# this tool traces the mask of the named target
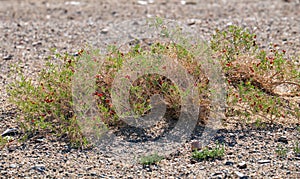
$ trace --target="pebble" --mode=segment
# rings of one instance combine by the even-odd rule
[[[10,129],[6,129],[1,135],[2,137],[6,136],[10,136],[14,135],[18,133],[18,129],[16,128],[8,128]]]
[[[101,31],[102,34],[107,34],[109,31],[109,29],[107,28],[103,28]]]
[[[43,45],[41,44],[43,43],[39,41],[37,42],[33,42],[32,45],[33,46]]]
[[[41,143],[42,141],[43,143],[45,139],[43,138],[39,138],[34,141]]]
[[[192,25],[196,24],[196,20],[194,19],[189,19],[187,23],[188,26],[192,26]]]
[[[212,178],[223,178],[223,174],[224,176],[223,172],[219,171],[216,172],[212,174],[211,175]]]
[[[238,168],[243,169],[247,168],[247,166],[246,162],[243,161],[243,162],[238,163],[237,167],[238,165]]]
[[[149,3],[146,1],[140,0],[136,2],[139,4],[142,5],[147,5]]]
[[[259,159],[258,164],[264,164],[271,163],[271,160],[260,160]]]
[[[4,56],[3,59],[4,60],[11,60],[13,57],[13,55],[6,55],[8,56]]]
[[[65,2],[65,5],[73,5],[77,6],[81,4],[81,2],[75,1],[69,1]]]
[[[12,164],[8,167],[12,168],[16,168],[18,166],[16,164]]]
[[[43,171],[44,173],[46,169],[44,165],[36,165],[31,168],[32,169],[38,171],[43,173]]]
[[[229,165],[230,166],[234,165],[234,162],[230,161],[226,161],[225,164],[225,165]]]
[[[183,5],[195,5],[198,3],[195,1],[188,1],[182,0],[181,3]]]
[[[26,46],[18,45],[16,46],[15,47],[15,48],[20,49],[24,49],[25,47]]]
[[[239,179],[248,179],[249,177],[240,172],[236,171],[234,171],[234,172]]]
[[[277,140],[278,142],[282,142],[283,143],[288,144],[288,140],[286,136],[280,136]]]
[[[206,168],[204,166],[200,166],[199,169],[200,170],[204,170]]]
[[[197,150],[201,150],[202,147],[200,142],[198,141],[193,141],[191,144],[191,150],[193,151]]]

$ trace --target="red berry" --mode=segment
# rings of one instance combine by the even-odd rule
[[[231,63],[227,63],[227,64],[225,65],[229,67],[233,65]]]

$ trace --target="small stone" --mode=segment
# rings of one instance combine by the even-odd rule
[[[13,57],[13,55],[8,55],[4,57],[3,56],[3,60],[11,60]]]
[[[230,166],[234,165],[234,162],[230,161],[226,161],[225,164],[226,165],[230,165]]]
[[[30,169],[33,169],[40,172],[44,173],[46,169],[44,165],[38,165],[34,166]]]
[[[223,178],[223,174],[224,176],[223,172],[219,171],[216,172],[211,175],[212,178]]]
[[[104,174],[100,174],[99,177],[101,178],[105,178],[108,177]]]
[[[43,43],[39,41],[37,42],[33,42],[32,45],[33,46],[43,45],[41,44]]]
[[[277,140],[277,142],[281,142],[287,144],[288,144],[288,140],[286,136],[280,136]]]
[[[146,1],[140,0],[136,2],[139,4],[142,5],[147,5],[149,3]]]
[[[199,170],[204,170],[205,168],[206,167],[203,166],[199,167]]]
[[[81,3],[77,1],[68,1],[64,3],[66,4],[64,5],[76,5],[74,6],[79,5],[81,4]]]
[[[258,164],[262,164],[271,163],[271,160],[260,160],[259,159]]]
[[[250,151],[249,150],[249,154],[256,153],[260,153],[260,151],[255,149]]]
[[[8,167],[12,168],[16,168],[18,166],[16,164],[12,164]]]
[[[91,172],[91,176],[96,176],[98,174],[95,172]]]
[[[198,3],[195,1],[191,1],[193,0],[188,1],[182,0],[181,3],[183,5],[195,5]]]
[[[300,160],[300,157],[295,157],[295,160]]]
[[[245,138],[245,135],[240,135],[239,134],[238,139],[240,139],[240,140]]]
[[[228,150],[227,153],[227,155],[233,155],[235,153],[231,150]]]
[[[195,19],[190,19],[189,21],[188,19],[187,25],[191,26],[195,24],[196,24],[196,23]]]
[[[109,29],[107,28],[103,28],[101,31],[102,34],[107,34],[109,31]]]
[[[233,173],[235,173],[237,177],[241,179],[245,179],[249,178],[249,177],[240,172],[236,171]]]
[[[17,45],[16,47],[15,45],[15,48],[20,49],[24,49],[25,47],[21,45]]]
[[[199,150],[202,148],[201,143],[198,141],[193,141],[191,144],[191,149],[192,151]]]
[[[35,140],[35,141],[39,143],[44,142],[44,138],[39,138]]]
[[[247,166],[246,162],[242,161],[244,162],[241,162],[237,165],[239,169],[243,169],[247,168]]]
[[[16,128],[8,128],[10,129],[6,129],[1,135],[2,137],[6,136],[10,136],[14,135],[18,133],[18,129]]]

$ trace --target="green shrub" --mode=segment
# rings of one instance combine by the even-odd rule
[[[300,155],[300,148],[299,141],[297,141],[294,145],[293,152],[294,150],[295,155]]]
[[[151,46],[144,47],[139,44],[134,46],[127,52],[123,52],[115,46],[108,46],[108,53],[103,56],[98,55],[97,50],[87,48],[79,52],[79,56],[75,57],[67,54],[61,55],[56,53],[56,58],[61,64],[50,60],[40,72],[37,79],[31,79],[20,73],[16,81],[9,86],[10,101],[20,109],[19,118],[20,125],[27,136],[36,133],[50,133],[60,136],[64,136],[75,146],[84,146],[88,143],[81,130],[73,107],[72,80],[78,62],[92,60],[101,63],[96,78],[90,81],[96,84],[96,90],[90,93],[97,99],[97,108],[100,114],[98,122],[104,122],[107,127],[119,125],[121,116],[116,115],[116,109],[112,101],[112,88],[114,80],[121,69],[131,71],[128,67],[124,67],[125,63],[133,59],[148,63],[147,58],[155,57],[151,64],[145,64],[146,68],[152,65],[159,70],[155,73],[141,76],[133,82],[129,90],[129,103],[135,117],[147,115],[152,108],[150,101],[152,95],[157,94],[163,96],[167,109],[165,117],[175,119],[179,117],[181,106],[181,97],[190,92],[183,91],[169,79],[159,74],[160,70],[172,70],[160,65],[160,59],[165,57],[179,64],[185,68],[189,75],[194,78],[199,100],[195,103],[202,107],[201,121],[206,120],[210,112],[204,114],[202,110],[209,111],[211,106],[210,101],[210,92],[208,88],[209,80],[202,68],[200,56],[204,48],[198,44],[190,44],[184,40],[184,45],[173,42],[163,42],[158,40],[153,42]],[[282,117],[299,118],[300,112],[296,101],[287,99],[285,97],[292,98],[299,95],[299,88],[300,74],[298,65],[285,58],[285,51],[279,51],[273,45],[270,53],[259,49],[256,40],[256,35],[237,26],[231,26],[227,29],[216,32],[211,41],[211,48],[213,52],[213,58],[220,61],[226,78],[228,82],[227,116],[237,116],[249,119],[255,116],[258,122],[266,118],[273,122],[276,119]],[[275,89],[280,85],[289,85],[290,93],[281,94]],[[163,26],[161,21],[157,21],[157,26],[165,36],[170,36],[169,31]],[[131,79],[127,74],[124,78]]]
[[[146,165],[152,165],[157,163],[164,159],[164,157],[162,156],[160,156],[156,153],[151,155],[141,157],[140,162],[141,164]]]
[[[71,88],[72,82],[71,80],[74,73],[75,64],[79,58],[76,58],[67,54],[64,55],[56,54],[56,58],[62,62],[62,65],[54,64],[50,58],[45,67],[40,72],[37,79],[31,79],[23,75],[23,73],[19,72],[19,80],[17,80],[9,86],[8,91],[10,95],[9,100],[18,107],[20,111],[18,120],[23,130],[28,134],[33,134],[37,132],[43,133],[52,133],[58,136],[67,135],[68,140],[75,146],[81,146],[87,144],[86,140],[82,135],[73,112],[72,103],[72,93]]]
[[[26,136],[37,133],[51,133],[60,136],[66,136],[69,141],[75,146],[84,146],[88,144],[86,139],[83,135],[73,105],[72,82],[78,62],[90,63],[92,61],[101,64],[95,79],[91,80],[91,84],[96,83],[96,91],[92,91],[90,95],[94,96],[97,101],[98,109],[100,113],[99,122],[104,122],[107,127],[116,126],[121,122],[120,117],[116,114],[116,110],[112,103],[112,86],[114,80],[120,69],[124,70],[123,64],[132,59],[138,59],[148,64],[147,58],[154,57],[155,61],[151,61],[152,65],[163,70],[172,70],[160,65],[161,58],[165,57],[175,61],[185,68],[188,73],[193,77],[195,81],[193,85],[197,88],[201,100],[196,102],[203,107],[209,107],[208,90],[207,91],[208,80],[201,68],[200,62],[197,56],[199,46],[196,46],[190,51],[179,44],[171,42],[165,43],[157,41],[147,48],[142,48],[139,44],[133,47],[126,53],[121,51],[115,46],[108,46],[108,53],[101,57],[97,50],[88,48],[80,51],[78,57],[66,54],[62,55],[58,54],[54,55],[60,63],[49,60],[45,67],[39,74],[37,79],[29,79],[19,72],[19,79],[9,86],[10,101],[20,109],[19,118],[20,125],[25,132]],[[167,109],[166,118],[175,119],[179,117],[181,105],[181,97],[190,91],[183,91],[169,79],[159,74],[159,70],[156,74],[152,74],[141,76],[133,82],[130,88],[130,94],[129,101],[132,109],[137,117],[145,115],[151,110],[150,97],[155,94],[163,96]],[[167,31],[164,28],[164,35]],[[125,77],[130,79],[130,75]],[[149,67],[149,64],[144,65]]]
[[[132,50],[127,53],[123,53],[114,47],[111,47],[111,50],[102,65],[97,76],[97,89],[95,94],[98,98],[98,105],[102,115],[103,113],[103,120],[108,124],[114,125],[118,120],[120,116],[117,116],[115,108],[112,105],[112,98],[111,91],[113,82],[119,70],[124,70],[123,63],[131,59],[135,59],[136,58],[147,63],[152,63],[158,67],[156,68],[163,68],[160,70],[170,70],[163,67],[159,66],[159,58],[169,57],[187,69],[187,70],[196,80],[195,84],[198,88],[198,94],[204,96],[204,92],[207,88],[207,81],[199,79],[205,77],[204,73],[201,69],[201,64],[194,59],[194,55],[179,45],[174,43],[168,43],[166,44],[158,42],[152,45],[150,51],[143,49],[138,45],[132,48]],[[130,88],[130,95],[129,100],[135,116],[142,116],[148,113],[151,108],[150,97],[155,94],[162,95],[167,106],[167,113],[164,117],[178,119],[180,114],[181,100],[181,96],[185,94],[169,79],[164,76],[158,74],[151,74],[143,75],[133,82]],[[147,61],[148,57],[153,57],[157,58],[157,62]],[[207,100],[203,99],[199,103],[199,105],[204,105]],[[130,75],[126,75],[125,78],[130,79]],[[144,64],[143,67],[149,66],[148,64]],[[145,69],[141,68],[141,73]],[[125,69],[129,71],[131,69]]]
[[[274,122],[275,119],[284,118],[299,119],[300,115],[296,100],[290,99],[300,94],[300,66],[291,60],[286,59],[284,50],[280,51],[277,49],[277,45],[270,45],[270,52],[266,52],[265,50],[259,50],[256,40],[256,35],[251,33],[246,29],[235,26],[231,26],[223,31],[217,31],[213,36],[211,43],[211,47],[214,52],[214,58],[221,61],[228,84],[228,94],[227,103],[229,107],[227,111],[227,116],[238,116],[245,119],[258,118],[267,119],[268,122]],[[279,86],[288,86],[289,91],[285,92],[285,93],[278,91]]]
[[[207,147],[200,151],[197,151],[197,150],[192,153],[192,157],[195,159],[200,160],[202,160],[217,159],[223,157],[225,152],[225,149],[224,144],[221,148],[219,144],[217,144],[217,146],[215,148],[209,149]]]
[[[278,156],[282,157],[286,157],[288,150],[289,149],[285,148],[281,145],[279,145],[275,151]]]

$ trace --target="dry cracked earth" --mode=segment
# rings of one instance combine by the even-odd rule
[[[262,48],[266,48],[270,42],[278,44],[280,48],[285,49],[290,56],[300,57],[300,4],[299,0],[199,0],[174,1],[170,0],[150,0],[146,1],[128,0],[97,1],[93,0],[72,1],[62,0],[0,0],[0,134],[11,128],[18,128],[14,107],[7,100],[6,86],[14,79],[8,75],[12,64],[20,64],[28,76],[34,76],[38,70],[42,68],[47,58],[51,53],[50,49],[56,48],[58,52],[74,53],[87,44],[97,47],[102,45],[103,36],[109,39],[111,26],[125,21],[158,16],[177,21],[191,28],[205,40],[209,40],[215,29],[221,29],[231,24],[239,25],[250,29],[255,32]],[[17,142],[19,135],[8,134],[16,139],[0,150],[0,178],[7,178],[300,178],[300,157],[293,152],[294,143],[300,140],[299,134],[300,130],[297,123],[272,124],[259,129],[234,119],[230,127],[222,127],[216,134],[211,143],[218,141],[225,144],[225,156],[218,160],[194,162],[191,158],[190,140],[176,147],[172,153],[155,165],[145,166],[138,164],[128,164],[114,154],[95,148],[88,150],[81,150],[70,148],[68,144],[60,140],[49,137],[38,138],[34,137],[24,142]],[[279,157],[275,151],[280,145],[288,148],[286,157]],[[125,144],[120,150],[125,151],[131,147]],[[196,140],[199,136],[194,131],[192,139]],[[132,28],[128,24],[128,29]]]

